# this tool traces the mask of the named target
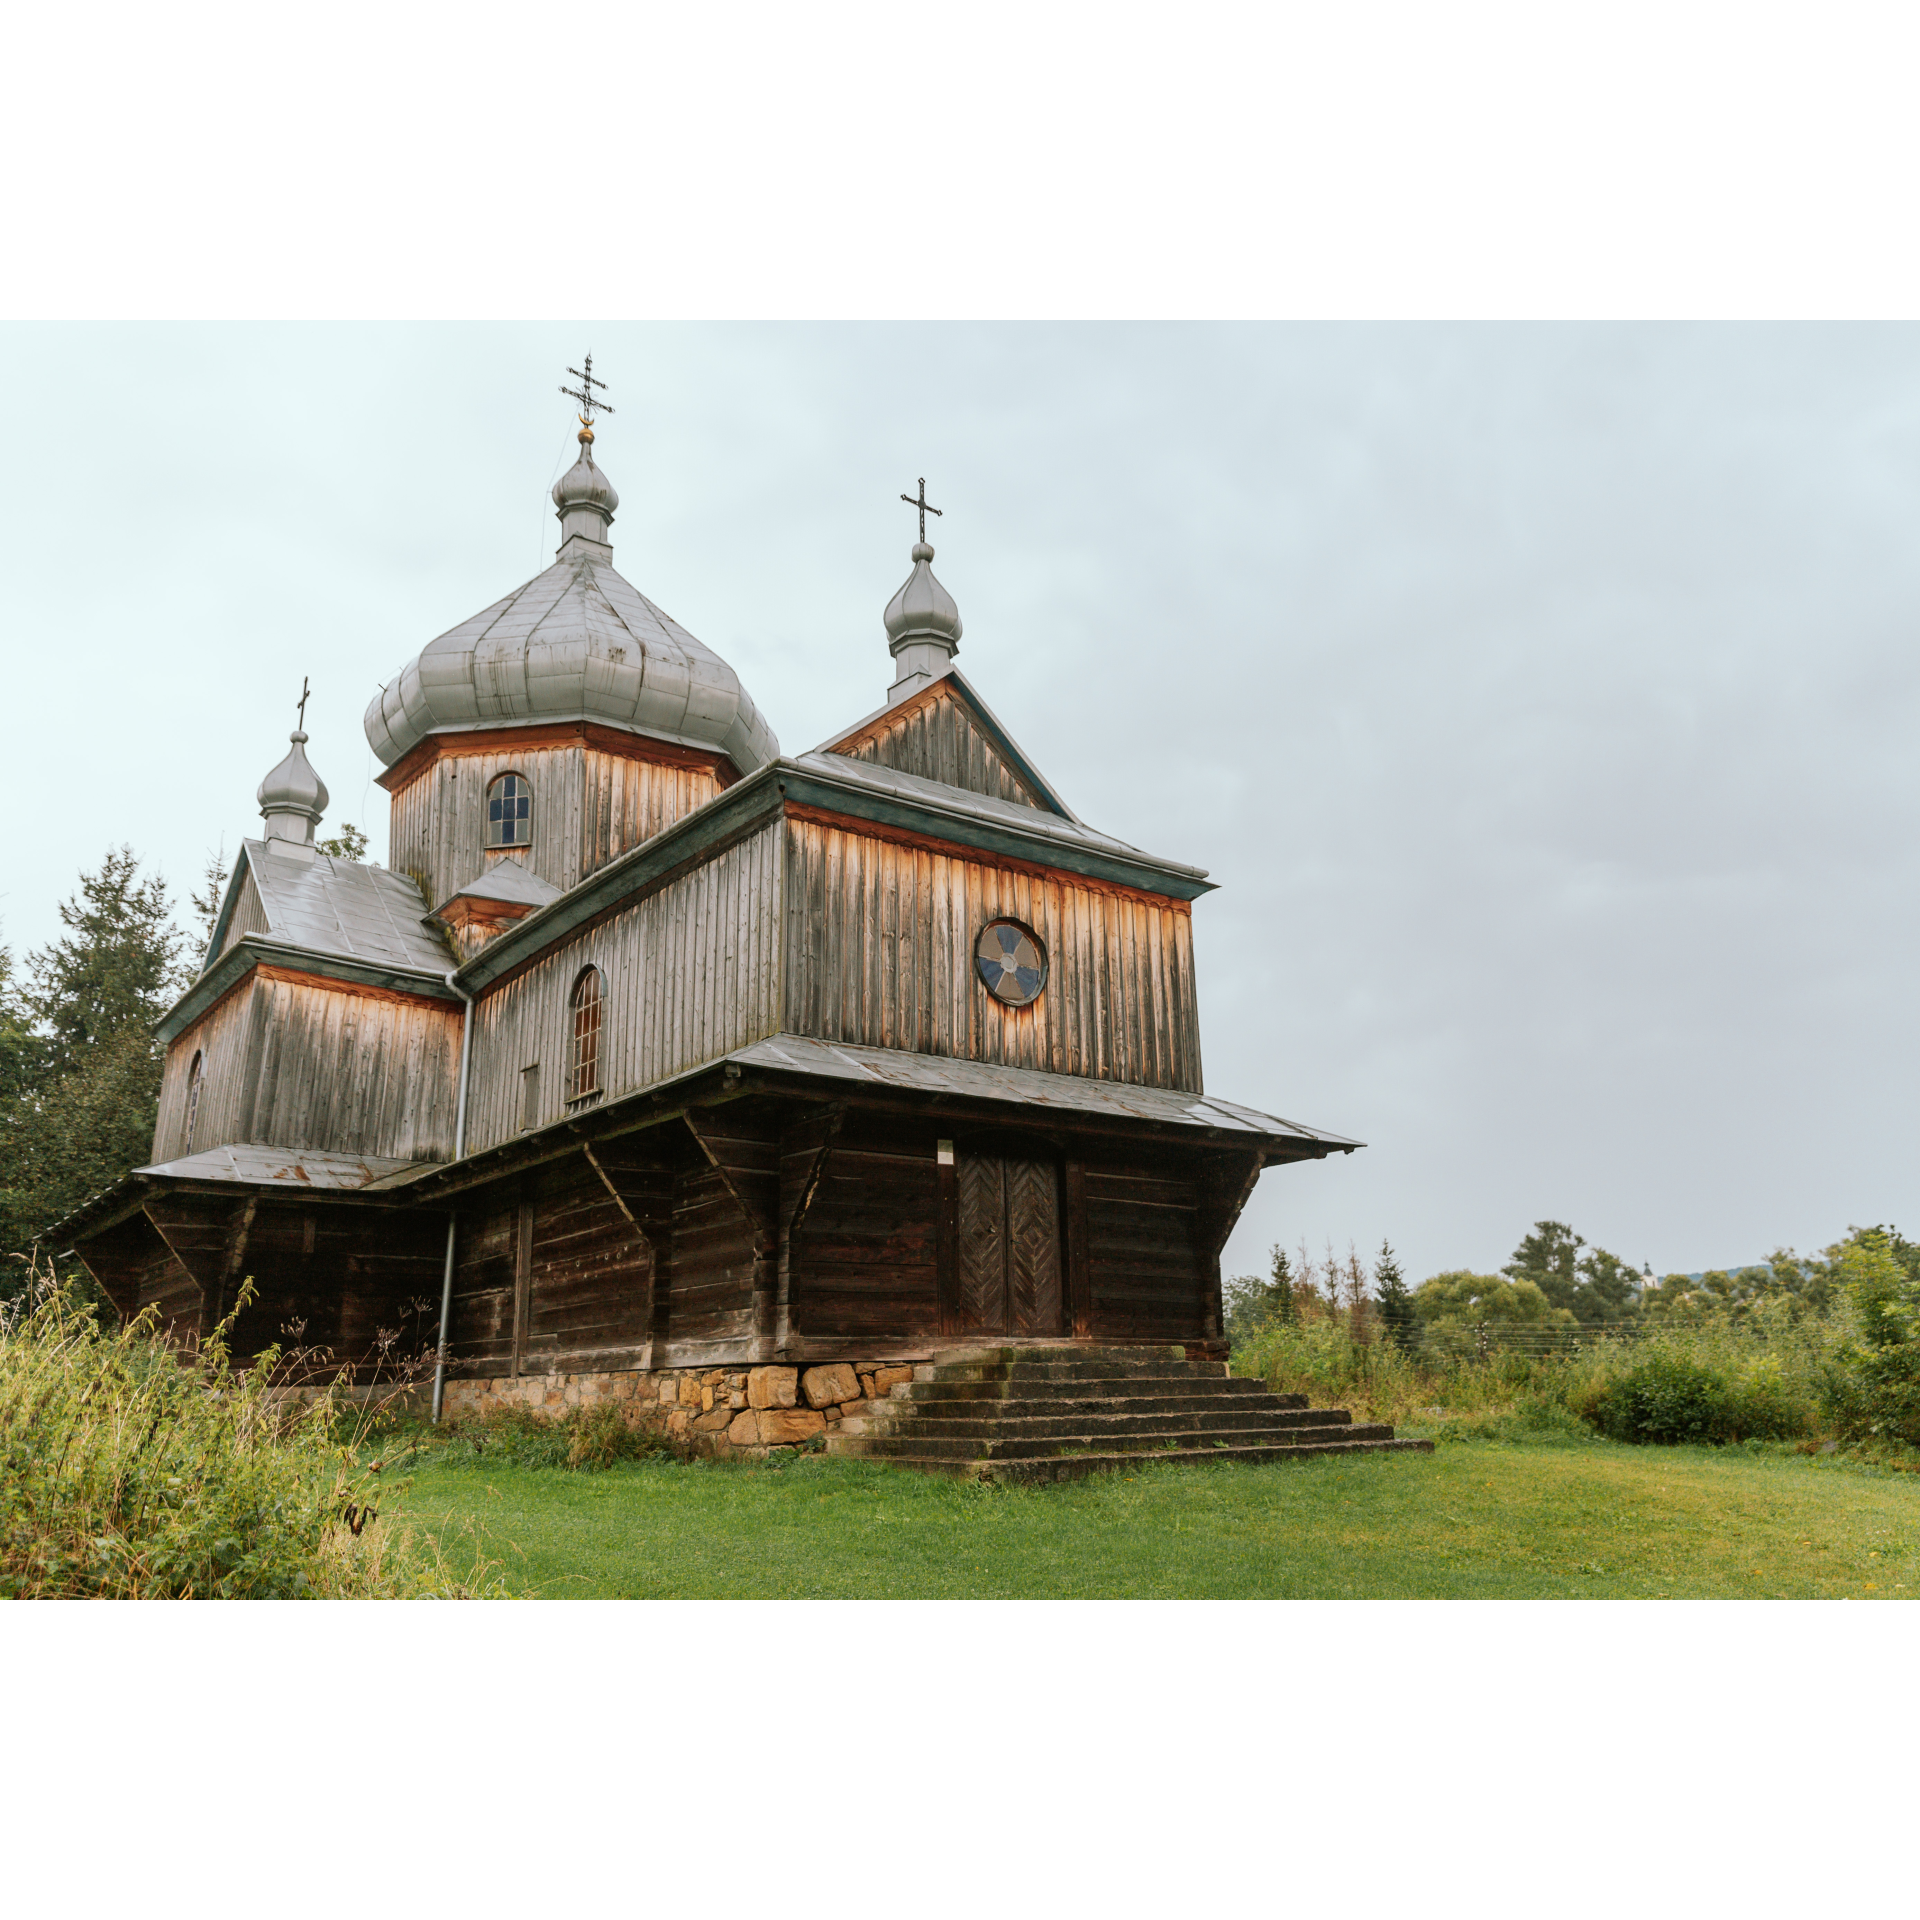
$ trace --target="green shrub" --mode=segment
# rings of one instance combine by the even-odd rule
[[[1884,1229],[1866,1229],[1831,1251],[1831,1265],[1848,1312],[1849,1335],[1826,1379],[1826,1408],[1836,1431],[1843,1439],[1920,1446],[1920,1283],[1899,1253],[1907,1244]]]
[[[461,1596],[477,1589],[452,1575],[432,1539],[378,1517],[400,1492],[381,1461],[367,1461],[335,1437],[341,1410],[333,1393],[297,1399],[273,1383],[274,1354],[242,1373],[231,1368],[222,1329],[191,1364],[156,1338],[150,1317],[110,1334],[41,1273],[22,1307],[0,1326],[0,1597],[239,1598]]]
[[[1719,1444],[1747,1439],[1791,1439],[1808,1431],[1807,1406],[1778,1361],[1761,1357],[1743,1367],[1711,1363],[1707,1358],[1665,1346],[1637,1354],[1594,1393],[1585,1414],[1610,1439],[1638,1443],[1675,1444]]]

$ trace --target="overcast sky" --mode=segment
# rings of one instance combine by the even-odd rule
[[[560,378],[590,348],[615,406],[597,448],[621,495],[615,565],[738,670],[789,752],[802,751],[881,702],[890,674],[880,610],[908,571],[914,518],[896,497],[926,475],[939,573],[965,618],[961,666],[1083,818],[1150,850],[1207,867],[1221,889],[1195,908],[1208,1091],[1368,1141],[1353,1159],[1266,1174],[1228,1250],[1228,1272],[1254,1269],[1272,1240],[1396,1245],[1412,1274],[1501,1264],[1532,1220],[1550,1215],[1655,1272],[1745,1261],[1878,1220],[1920,1224],[1912,1096],[1920,694],[1920,330],[1892,325],[15,325],[0,330],[0,614],[9,684],[3,727],[16,822],[0,880],[0,938],[18,955],[55,935],[57,900],[123,838],[185,894],[211,848],[259,830],[253,790],[281,754],[305,673],[312,762],[385,859],[385,802],[360,725],[367,701],[423,644],[546,565],[557,539],[547,488],[574,449]]]

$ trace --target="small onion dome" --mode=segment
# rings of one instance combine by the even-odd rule
[[[291,747],[287,756],[263,779],[256,796],[266,823],[268,840],[310,845],[329,801],[328,789],[305,757],[304,747],[310,737],[300,729],[290,734]]]
[[[603,471],[593,462],[590,430],[581,431],[582,452],[578,460],[555,485],[552,491],[562,529],[563,540],[579,535],[606,545],[612,521],[619,505],[619,494]]]
[[[946,644],[949,654],[956,650],[963,629],[956,602],[931,572],[932,546],[922,541],[912,548],[914,571],[886,607],[884,621],[892,652],[897,656],[904,645],[923,640]]]

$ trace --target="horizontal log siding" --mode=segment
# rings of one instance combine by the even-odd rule
[[[713,772],[638,760],[577,744],[444,755],[392,797],[390,816],[390,865],[418,881],[430,906],[439,906],[458,888],[477,877],[485,865],[486,788],[497,774],[516,771],[527,780],[532,793],[532,851],[522,856],[533,872],[564,890],[715,796],[721,788]]]
[[[1189,1091],[1203,1091],[1189,914],[1186,903],[1106,888],[1065,876],[1004,870],[984,858],[963,857],[873,838],[811,819],[787,821],[785,909],[786,1028],[815,1037]],[[1050,972],[1045,992],[1030,1008],[1008,1009],[988,994],[973,964],[973,947],[985,923],[1004,914],[1031,926],[1046,945]]]
[[[1205,1338],[1208,1265],[1197,1244],[1199,1191],[1196,1177],[1183,1171],[1170,1174],[1165,1162],[1143,1159],[1136,1162],[1110,1161],[1089,1167],[1085,1175],[1093,1339],[1177,1342]]]
[[[508,1374],[512,1365],[518,1206],[509,1205],[484,1211],[470,1211],[460,1216],[455,1245],[456,1261],[449,1327],[449,1363],[457,1373]]]
[[[318,1149],[412,1160],[451,1159],[461,1018],[460,1009],[338,990],[320,984],[256,977],[234,1138],[271,1146]]]
[[[530,1317],[523,1371],[537,1373],[636,1364],[650,1336],[651,1260],[647,1245],[593,1169],[580,1161],[544,1172],[531,1186],[534,1211],[530,1281]]]
[[[847,757],[1017,803],[1036,806],[1038,801],[977,729],[950,689],[941,687],[923,702],[911,703],[900,717],[876,723],[870,733],[838,749]]]
[[[166,1057],[152,1157],[159,1164],[185,1154],[187,1090],[194,1053],[204,1051],[204,1076],[193,1145],[196,1152],[238,1141],[249,1025],[256,986],[250,976],[171,1043]]]
[[[780,826],[776,822],[625,908],[603,924],[565,941],[528,969],[487,992],[475,1005],[467,1147],[477,1153],[522,1130],[523,1068],[540,1066],[536,1125],[565,1116],[573,986],[583,966],[597,965],[606,985],[599,1042],[603,1101],[651,1084],[775,1032],[778,1025]]]
[[[268,919],[251,871],[243,878],[220,950],[223,954],[247,933],[267,934],[270,930]],[[208,953],[202,966],[211,964],[218,954]]]

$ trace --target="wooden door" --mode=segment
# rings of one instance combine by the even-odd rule
[[[959,1285],[963,1326],[968,1333],[1052,1335],[1062,1332],[1062,1260],[1058,1170],[1051,1161],[963,1152],[957,1164]]]

